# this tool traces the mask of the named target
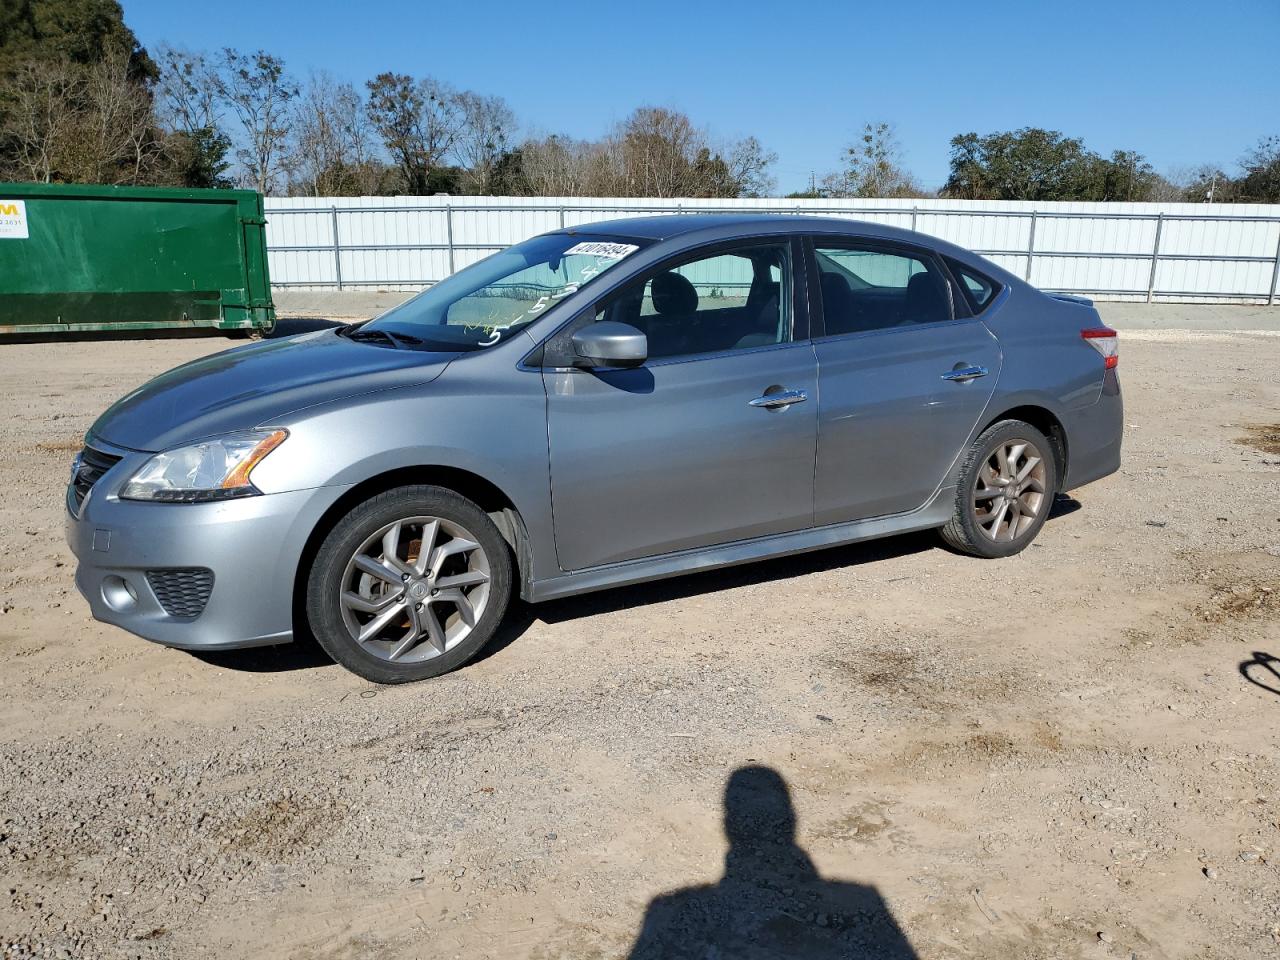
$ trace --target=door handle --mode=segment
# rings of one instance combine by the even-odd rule
[[[807,393],[802,390],[787,390],[763,395],[749,401],[749,405],[760,408],[769,409],[781,408],[807,400]]]
[[[969,366],[959,366],[945,374],[941,375],[942,379],[954,382],[968,382],[986,376],[989,371],[985,367],[974,365]]]

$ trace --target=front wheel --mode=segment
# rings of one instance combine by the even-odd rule
[[[504,616],[510,594],[512,573],[511,552],[490,517],[473,502],[443,487],[420,485],[392,489],[359,505],[337,524],[322,543],[311,570],[307,588],[307,617],[319,644],[337,662],[366,679],[379,683],[402,683],[440,675],[470,660],[490,639]]]
[[[960,470],[953,517],[940,531],[944,541],[957,550],[984,558],[1006,557],[1018,553],[1031,543],[1047,519],[1057,487],[1057,468],[1049,440],[1032,425],[1018,420],[1005,420],[992,425],[979,436],[970,449]]]

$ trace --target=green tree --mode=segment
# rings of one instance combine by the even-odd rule
[[[0,76],[10,76],[22,63],[32,61],[63,61],[83,65],[98,63],[113,55],[126,58],[128,76],[133,80],[152,81],[158,76],[157,67],[125,22],[121,5],[115,0],[6,0],[0,6]]]
[[[1048,201],[1140,201],[1150,199],[1163,182],[1143,156],[1133,151],[1114,151],[1108,160],[1086,149],[1082,140],[1038,127],[981,135],[970,132],[951,139],[950,176],[944,188],[945,195],[955,198]]]
[[[433,168],[443,165],[445,157],[454,146],[462,126],[462,113],[456,93],[446,85],[429,78],[416,79],[408,75],[387,72],[380,74],[366,84],[369,92],[367,107],[369,117],[392,159],[400,167],[406,191],[413,196],[433,193],[431,178]]]
[[[523,151],[520,146],[501,154],[494,165],[491,184],[494,195],[503,196],[514,196],[527,195],[531,192],[523,168]]]
[[[165,179],[177,186],[204,188],[227,188],[233,186],[233,182],[227,175],[231,166],[228,156],[231,146],[230,140],[220,130],[205,127],[190,131],[178,130],[167,135],[163,143]]]
[[[1031,200],[1043,201],[1079,199],[1088,190],[1090,158],[1079,139],[1067,138],[1059,132],[1035,128],[1025,128],[1017,131],[992,133],[981,137],[972,132],[954,137],[951,142],[951,174],[944,189],[949,196],[973,199]]]
[[[1140,153],[1133,151],[1114,151],[1109,159],[1097,159],[1095,177],[1089,185],[1090,191],[1098,195],[1089,199],[1124,202],[1139,202],[1152,200],[1164,181]]]

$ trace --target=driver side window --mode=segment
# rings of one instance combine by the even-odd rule
[[[791,337],[789,244],[784,242],[747,245],[680,263],[669,264],[632,282],[613,296],[596,312],[596,321],[616,321],[629,324],[647,334],[649,358],[660,359],[746,349],[788,342]]]

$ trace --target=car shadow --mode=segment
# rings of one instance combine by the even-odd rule
[[[187,651],[192,657],[211,666],[245,673],[275,673],[305,670],[337,665],[322,649],[308,632],[295,638],[292,642],[272,646],[214,651]]]
[[[736,566],[621,587],[534,604],[514,598],[508,615],[494,637],[475,660],[480,661],[496,654],[517,640],[537,621],[554,624],[770,582],[806,576],[839,568],[850,568],[938,548],[949,549],[935,531],[926,530],[783,557],[767,559]],[[1071,496],[1057,495],[1047,522],[1073,513],[1083,506]]]
[[[766,582],[778,582],[844,567],[854,567],[891,558],[925,552],[938,545],[938,538],[930,530],[799,554],[756,561],[740,565],[626,586],[614,587],[595,592],[532,604],[515,598],[502,625],[475,660],[480,661],[498,653],[517,640],[537,621],[554,624],[730,590]]]
[[[1082,505],[1079,501],[1067,494],[1057,494],[1047,519],[1046,523],[1053,520],[1069,515],[1081,509]]]
[[[631,960],[669,960],[673,958],[804,958],[808,960],[845,960],[874,957],[883,960],[919,960],[882,896],[874,886],[824,879],[796,839],[796,818],[787,782],[777,771],[765,766],[745,766],[732,772],[724,793],[724,830],[729,844],[722,877],[716,883],[679,889],[655,897],[648,906],[638,935],[628,955]]]
[[[1253,651],[1253,659],[1240,662],[1238,666],[1239,671],[1244,678],[1255,685],[1280,697],[1280,659],[1265,652],[1259,651]]]

